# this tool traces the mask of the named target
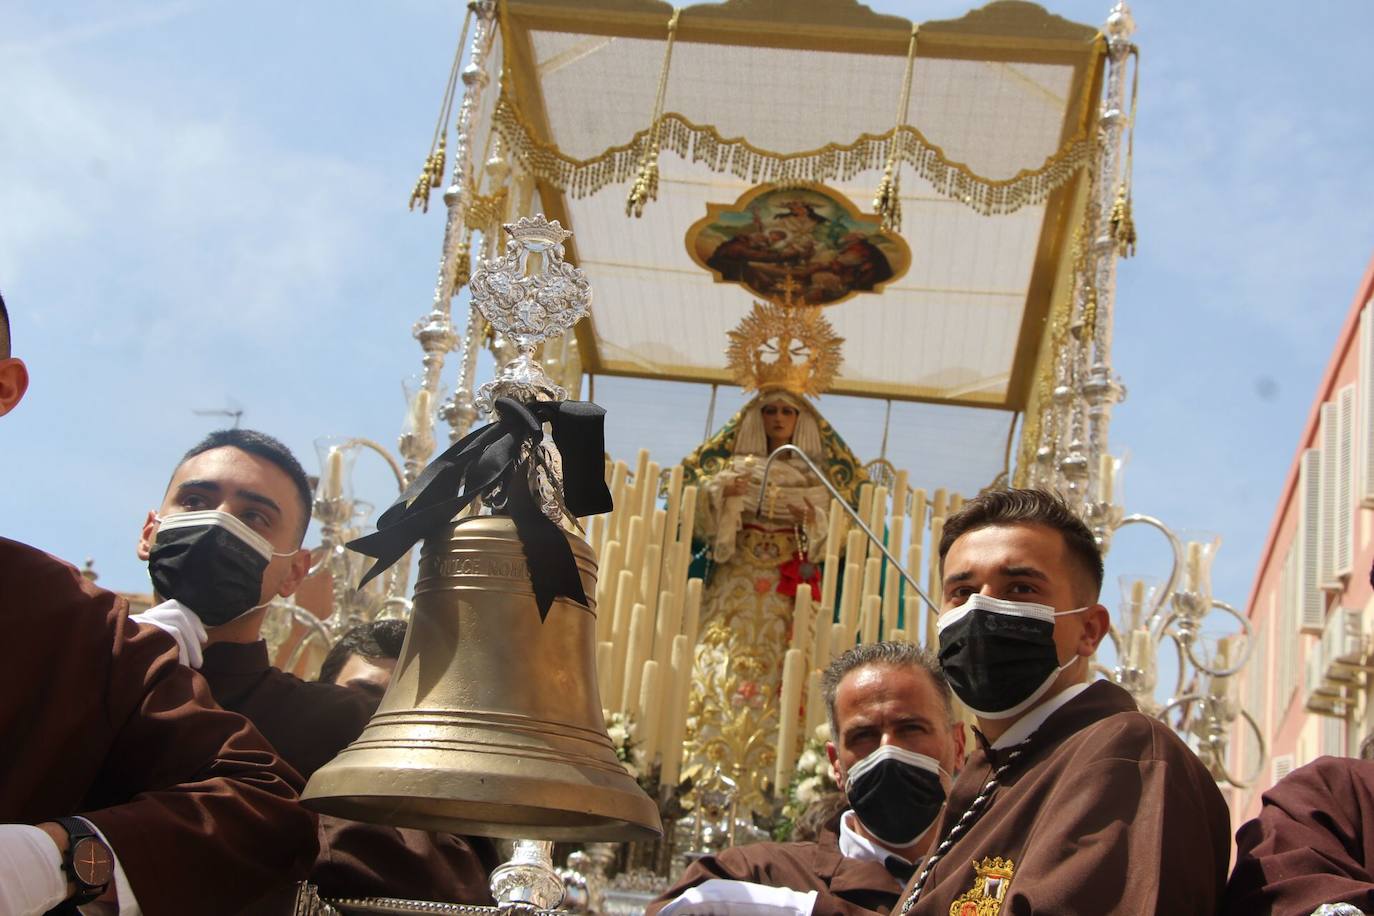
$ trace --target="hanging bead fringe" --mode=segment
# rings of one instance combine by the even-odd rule
[[[881,228],[886,231],[899,232],[902,219],[900,199],[899,179],[895,161],[889,161],[885,168],[873,202],[874,209],[881,219]]]

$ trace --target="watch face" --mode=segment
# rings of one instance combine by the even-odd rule
[[[91,887],[99,887],[109,884],[113,870],[113,861],[111,851],[95,837],[82,837],[76,844],[71,853],[72,868],[78,880]]]

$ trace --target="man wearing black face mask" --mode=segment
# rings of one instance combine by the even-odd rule
[[[312,496],[307,477],[292,453],[276,439],[252,430],[234,429],[214,432],[185,455],[173,474],[161,506],[147,515],[137,551],[147,561],[157,597],[164,603],[135,618],[175,633],[183,649],[183,662],[198,665],[218,703],[249,718],[281,754],[306,779],[360,734],[380,701],[380,694],[327,683],[305,682],[272,666],[260,631],[272,597],[292,595],[307,573],[311,554],[301,546],[310,517]],[[490,904],[486,878],[498,860],[490,841],[319,817],[320,853],[310,878],[327,897],[395,896],[459,903]]]
[[[944,611],[938,621],[941,664],[955,693],[976,715],[978,745],[952,789],[940,827],[940,838],[892,913],[928,916],[988,912],[1054,914],[1212,914],[1224,886],[1230,851],[1228,811],[1211,775],[1166,724],[1138,712],[1129,694],[1108,681],[1087,682],[1090,659],[1109,628],[1107,611],[1097,602],[1103,575],[1101,554],[1089,530],[1058,497],[1038,490],[1003,490],[977,497],[946,521],[941,545]]]
[[[887,912],[934,838],[934,826],[963,753],[963,730],[952,718],[950,691],[932,655],[908,643],[885,642],[854,647],[833,661],[821,680],[833,739],[827,746],[833,779],[846,795],[850,806],[825,824],[815,842],[759,843],[732,848],[693,862],[676,885],[646,910],[668,916],[721,912],[748,887],[786,888],[793,893],[773,896],[762,890],[755,896],[775,901],[787,911],[818,916]]]

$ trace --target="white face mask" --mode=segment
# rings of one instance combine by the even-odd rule
[[[974,593],[959,607],[943,613],[937,622],[940,639],[940,662],[957,697],[980,718],[991,720],[1011,718],[1034,706],[1048,691],[1062,673],[1078,661],[1077,654],[1060,664],[1053,636],[1055,618],[1085,612],[1092,605],[1060,612],[1046,605],[1000,599]]]

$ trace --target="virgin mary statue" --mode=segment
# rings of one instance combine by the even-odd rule
[[[769,470],[766,490],[759,496],[766,459],[781,445],[793,444],[824,471],[827,482],[853,505],[865,472],[855,456],[810,402],[829,383],[838,367],[840,342],[819,309],[756,303],[754,310],[731,335],[729,358],[739,383],[759,393],[684,462],[685,478],[699,486],[695,536],[708,571],[688,711],[687,761],[707,775],[714,766],[736,781],[740,810],[767,810],[765,790],[775,762],[782,664],[793,626],[810,626],[812,621],[792,620],[796,590],[807,587],[819,599],[820,570],[816,558],[824,556],[832,493],[811,469],[790,451],[776,457]]]

